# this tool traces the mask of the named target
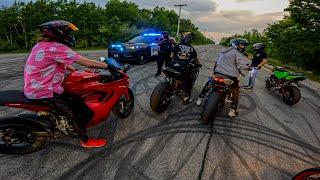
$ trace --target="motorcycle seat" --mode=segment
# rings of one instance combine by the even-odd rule
[[[295,72],[291,72],[290,71],[289,76],[304,76],[304,74],[302,73]]]
[[[28,99],[25,97],[23,92],[18,90],[6,90],[4,91],[0,91],[0,105],[4,105],[8,103],[15,103],[32,104],[39,104],[39,102],[37,101],[32,100]]]
[[[182,73],[172,68],[168,67],[164,68],[161,70],[165,73],[170,74],[177,76],[181,76],[182,74]]]
[[[278,67],[277,66],[276,71],[284,72],[287,72],[287,70],[283,67]]]

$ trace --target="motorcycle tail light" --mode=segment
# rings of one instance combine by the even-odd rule
[[[224,83],[224,78],[216,77],[214,77],[214,81],[220,83]]]

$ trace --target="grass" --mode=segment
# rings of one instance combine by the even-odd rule
[[[278,60],[272,58],[268,58],[268,63],[274,66],[280,66],[285,67],[290,71],[296,72],[300,72],[306,75],[308,79],[315,81],[320,82],[320,74],[314,73],[316,72],[309,71],[301,67],[297,67],[296,65],[289,64],[285,64],[281,62]]]

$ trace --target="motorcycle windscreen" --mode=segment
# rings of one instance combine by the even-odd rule
[[[105,61],[107,64],[115,67],[119,69],[123,69],[123,65],[119,63],[119,62],[112,58],[107,58]]]

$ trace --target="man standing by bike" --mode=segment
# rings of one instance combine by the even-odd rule
[[[192,101],[190,97],[194,82],[196,80],[195,73],[195,68],[201,67],[202,66],[197,56],[196,50],[192,47],[190,43],[193,38],[193,36],[191,32],[186,32],[182,34],[182,36],[181,43],[175,46],[173,53],[174,55],[172,67],[175,68],[175,62],[176,62],[183,66],[183,64],[188,65],[191,61],[195,61],[193,62],[195,66],[193,70],[193,72],[183,72],[187,74],[183,83],[184,89],[184,95],[183,100],[186,105]],[[183,70],[186,67],[182,67]]]
[[[248,59],[242,54],[245,52],[245,48],[250,44],[246,39],[239,38],[235,38],[230,41],[231,47],[222,49],[213,69],[213,75],[221,75],[230,79],[234,82],[231,86],[231,90],[232,94],[231,100],[232,102],[230,110],[228,114],[229,117],[235,117],[237,114],[237,110],[240,91],[239,86],[239,82],[238,78],[241,74],[241,70],[247,69]],[[202,103],[204,98],[210,89],[209,86],[212,82],[208,81],[202,91],[196,103],[199,107]]]
[[[252,59],[251,70],[249,73],[248,79],[247,81],[248,83],[245,87],[244,85],[244,89],[248,90],[252,90],[255,84],[255,80],[261,67],[267,63],[267,55],[264,51],[265,47],[265,44],[263,43],[257,43],[253,45],[254,55]]]
[[[169,36],[168,32],[165,31],[163,34],[163,38],[158,44],[160,48],[160,49],[157,62],[157,72],[155,75],[156,77],[160,75],[161,74],[161,70],[164,63],[166,67],[170,65],[171,61],[171,56],[170,56],[175,44],[175,43]]]

